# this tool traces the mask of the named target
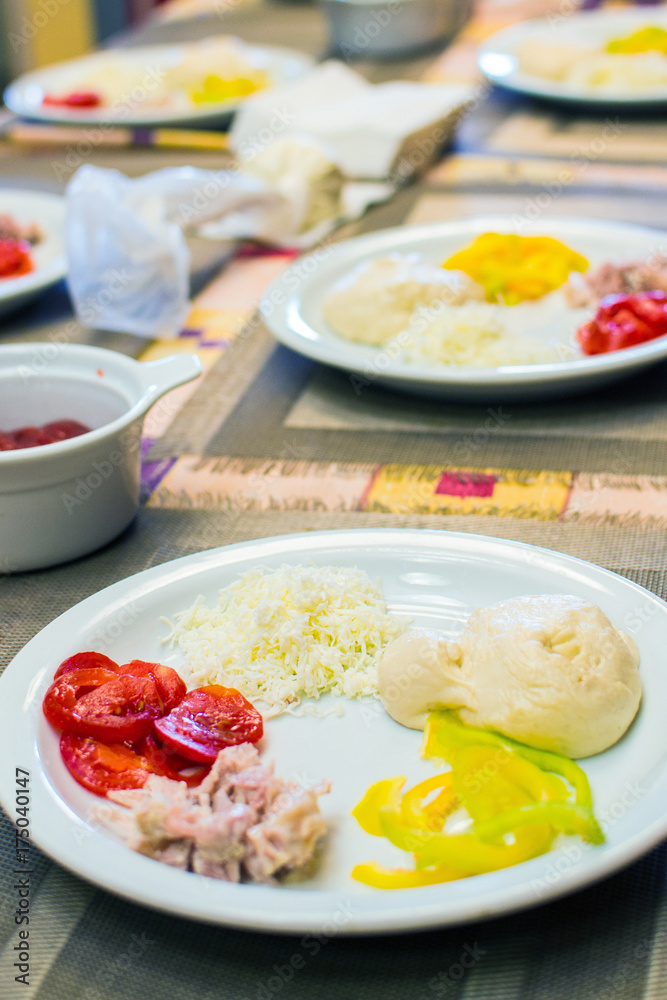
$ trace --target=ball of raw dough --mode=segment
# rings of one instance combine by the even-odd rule
[[[409,327],[415,311],[420,307],[432,307],[437,303],[455,307],[470,299],[483,300],[484,294],[482,287],[462,272],[447,270],[425,261],[418,255],[395,255],[362,263],[337,283],[323,300],[323,312],[325,320],[338,335],[352,341],[380,345]]]
[[[448,707],[456,707],[468,704],[467,691],[460,689],[457,706],[457,679],[461,674],[461,650],[457,643],[449,641],[437,632],[425,629],[413,629],[393,641],[385,649],[378,665],[378,691],[384,707],[395,720],[408,728],[423,729],[430,711],[442,707],[443,691],[447,691]]]
[[[638,650],[632,638],[615,628],[598,606],[571,595],[540,595],[515,598],[474,611],[457,642],[451,642],[435,631],[414,629],[387,645],[378,667],[378,689],[383,706],[396,721],[410,728],[423,728],[430,710],[455,710],[464,723],[494,730],[534,747],[559,752],[574,758],[591,756],[613,745],[628,728],[637,711],[641,697]]]
[[[511,599],[473,612],[459,641],[463,652],[464,671],[473,682],[469,687],[472,700],[458,712],[463,722],[491,728],[535,747],[556,751],[575,758],[586,757],[609,748],[623,735],[637,712],[641,697],[638,650],[632,638],[617,630],[597,605],[571,595],[543,595]]]

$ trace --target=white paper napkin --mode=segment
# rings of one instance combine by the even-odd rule
[[[331,60],[320,65],[295,82],[253,95],[245,101],[236,116],[230,136],[231,145],[242,164],[251,160],[261,151],[280,138],[298,133],[308,134],[332,149],[337,162],[349,178],[387,179],[397,176],[403,179],[429,162],[447,137],[447,125],[473,97],[473,88],[465,84],[428,84],[401,80],[374,86],[341,62]],[[423,155],[416,158],[413,167],[401,161],[401,150],[412,148],[415,137],[420,138]]]

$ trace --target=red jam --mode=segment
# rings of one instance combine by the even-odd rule
[[[0,278],[14,278],[28,273],[33,270],[33,264],[30,252],[30,245],[24,241],[13,239],[0,239]]]
[[[75,420],[64,419],[51,422],[41,427],[29,426],[6,432],[0,431],[0,452],[42,446],[75,437],[89,432],[91,428]]]
[[[46,94],[41,103],[46,106],[54,106],[78,108],[87,108],[100,106],[102,102],[100,95],[93,91],[74,91],[68,94],[61,95]]]
[[[596,314],[592,320],[584,324],[577,332],[577,338],[585,355],[594,355],[606,353],[638,345],[667,334],[667,294],[656,290],[631,294],[609,295],[602,299]]]

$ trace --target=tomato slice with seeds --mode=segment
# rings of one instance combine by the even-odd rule
[[[70,671],[87,668],[95,668],[99,667],[116,672],[118,671],[118,664],[102,653],[91,651],[77,653],[63,661],[55,672],[54,679],[55,679]]]
[[[214,763],[219,751],[229,746],[247,742],[256,742],[263,736],[263,723],[261,714],[239,691],[219,685],[209,685],[188,692],[177,707],[168,714],[154,723],[155,731],[165,744],[191,760],[204,763]]]
[[[43,702],[43,711],[49,722],[56,727],[62,729],[68,729],[72,714],[80,697],[116,678],[116,672],[102,667],[72,669],[63,673],[60,677],[56,677],[46,692]]]
[[[126,743],[105,743],[93,738],[66,731],[60,738],[60,750],[62,758],[69,771],[78,783],[97,795],[105,796],[108,790],[140,788],[144,785],[150,772],[145,759]]]
[[[43,704],[43,711],[49,721],[58,728],[103,740],[114,742],[139,739],[150,732],[153,720],[159,717],[163,710],[157,687],[151,678],[121,675],[101,667],[67,671],[54,681],[46,693]]]
[[[195,765],[192,761],[158,742],[154,737],[149,735],[139,744],[138,748],[146,760],[152,772],[178,781],[185,781],[189,788],[199,784],[210,770],[210,764]]]
[[[131,789],[143,787],[150,774],[160,775],[176,781],[185,781],[189,787],[198,785],[211,768],[207,765],[194,766],[192,762],[160,747],[150,735],[134,745],[125,742],[109,743],[70,732],[62,734],[60,741],[61,756],[67,768],[77,782],[95,794],[105,796],[110,789]]]
[[[119,673],[148,677],[153,680],[156,686],[164,707],[163,715],[169,712],[178,705],[185,695],[187,690],[186,684],[174,669],[159,663],[138,660],[134,660],[117,667]]]

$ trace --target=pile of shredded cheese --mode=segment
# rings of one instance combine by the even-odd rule
[[[501,317],[507,314],[508,307],[479,302],[470,302],[462,305],[442,310],[429,319],[427,310],[423,315],[416,313],[408,327],[385,345],[388,354],[408,364],[423,365],[439,364],[484,367],[548,362],[559,360],[553,345],[509,331],[502,322]]]
[[[352,698],[377,695],[377,662],[380,650],[404,631],[407,623],[389,614],[380,587],[361,570],[335,566],[282,566],[278,570],[258,568],[247,571],[235,582],[221,590],[217,606],[208,608],[200,596],[190,608],[175,615],[174,622],[164,619],[172,630],[164,641],[179,646],[184,656],[183,668],[191,681],[198,685],[217,683],[240,690],[248,699],[268,706],[267,716],[294,709],[305,698],[316,699],[327,692]]]

